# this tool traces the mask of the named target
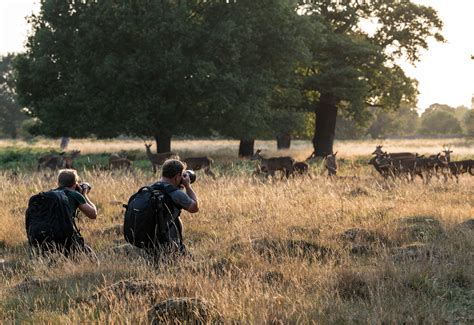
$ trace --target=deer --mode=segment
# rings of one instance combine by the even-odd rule
[[[174,156],[177,157],[179,156],[176,153],[172,152],[168,152],[156,154],[152,153],[150,149],[152,145],[153,144],[149,144],[145,143],[146,151],[147,156],[150,161],[152,164],[153,171],[155,174],[157,170],[157,166],[159,166],[163,164],[166,160]]]
[[[383,151],[382,149],[383,145],[376,145],[376,147],[375,151],[371,154],[376,155],[380,155],[386,153],[391,157],[389,158],[398,159],[415,159],[416,157],[416,153],[405,152],[389,153]]]
[[[115,169],[120,169],[124,168],[125,170],[130,171],[133,169],[133,162],[130,160],[129,159],[120,157],[110,160],[110,156],[109,159],[109,168],[110,170]]]
[[[188,157],[183,160],[186,164],[189,169],[197,171],[202,169],[206,175],[210,176],[215,179],[215,175],[211,170],[211,166],[214,160],[208,157]]]
[[[324,165],[326,169],[328,172],[328,177],[331,177],[336,176],[337,172],[337,163],[336,159],[337,151],[336,153],[330,154],[324,157]]]
[[[474,160],[470,159],[470,160],[457,161],[448,163],[449,173],[450,178],[455,177],[457,184],[459,181],[459,175],[466,173],[468,173],[473,176],[474,176]]]
[[[251,156],[250,160],[260,160],[260,170],[265,172],[271,176],[275,176],[275,170],[279,170],[284,172],[287,179],[293,172],[293,165],[295,161],[292,157],[287,156],[281,157],[277,157],[265,158],[260,155],[262,149],[258,149],[255,154]]]
[[[79,156],[81,151],[79,150],[73,150],[70,156],[64,156],[65,163],[65,167],[68,168],[73,168],[73,164],[75,159]]]
[[[55,161],[57,166],[58,165],[62,165],[63,160],[62,158],[66,152],[62,152],[58,154],[50,153],[52,154],[47,154],[38,158],[37,170],[39,171],[41,169],[46,167],[51,168],[50,166],[53,166]],[[47,167],[46,164],[54,158],[54,162],[52,162]]]
[[[298,174],[301,175],[309,174],[309,165],[305,162],[295,162],[293,165],[293,172]]]

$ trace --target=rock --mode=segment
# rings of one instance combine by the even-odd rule
[[[151,324],[179,324],[183,323],[190,324],[223,324],[223,319],[221,315],[213,305],[203,299],[197,298],[174,298],[168,299],[157,304],[148,311],[148,318]]]
[[[400,219],[399,218],[396,232],[399,238],[402,242],[425,241],[423,242],[430,241],[442,238],[445,234],[444,230],[438,220],[432,217],[418,216],[414,216],[416,217],[411,217]]]

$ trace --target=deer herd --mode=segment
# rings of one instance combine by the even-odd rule
[[[383,145],[377,145],[368,164],[373,166],[378,173],[385,179],[402,178],[413,182],[418,175],[426,184],[434,177],[438,178],[443,177],[446,182],[448,178],[454,178],[459,182],[459,176],[464,173],[474,174],[474,160],[451,161],[451,149],[445,149],[441,152],[427,157],[409,152],[387,152],[382,150]],[[253,176],[261,175],[274,177],[277,172],[281,173],[281,178],[293,176],[307,176],[312,178],[309,163],[315,160],[314,153],[304,161],[296,161],[291,156],[273,157],[266,158],[261,155],[262,150],[258,149],[249,160],[257,162]],[[49,154],[38,158],[37,170],[48,169],[52,170],[64,168],[73,168],[74,159],[80,155],[80,151],[76,150],[68,154],[64,152],[57,154]],[[211,169],[214,160],[206,156],[190,157],[183,159],[189,169],[196,170],[203,170],[206,175],[215,179],[215,175]],[[128,158],[126,150],[109,155],[108,169],[133,171],[133,161]],[[152,153],[151,144],[145,143],[146,155],[151,164],[154,173],[168,158],[180,158],[176,152],[158,153]],[[322,164],[329,178],[337,177],[337,152],[328,155],[322,159]]]

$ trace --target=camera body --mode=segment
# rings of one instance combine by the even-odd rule
[[[77,191],[81,193],[87,192],[86,193],[90,191],[92,187],[89,183],[85,182],[78,184],[77,188],[76,186],[76,191]]]
[[[192,170],[185,170],[184,173],[188,175],[190,179],[190,183],[192,184],[193,183],[196,181],[196,175],[194,171]]]

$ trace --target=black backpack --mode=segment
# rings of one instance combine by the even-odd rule
[[[69,206],[69,200],[66,194],[63,190],[57,189],[33,195],[29,200],[28,207],[25,214],[26,231],[29,244],[34,247],[38,247],[47,250],[52,248],[69,251],[76,238],[81,238],[79,231],[74,221],[74,216]]]
[[[178,216],[174,219],[172,215],[173,208],[176,204],[172,200],[169,194],[177,190],[174,186],[164,184],[159,182],[151,186],[146,186],[141,188],[133,195],[129,199],[128,204],[123,206],[126,208],[124,220],[124,236],[126,241],[135,246],[141,248],[154,250],[166,248],[173,248],[182,249],[182,244],[181,225]]]

